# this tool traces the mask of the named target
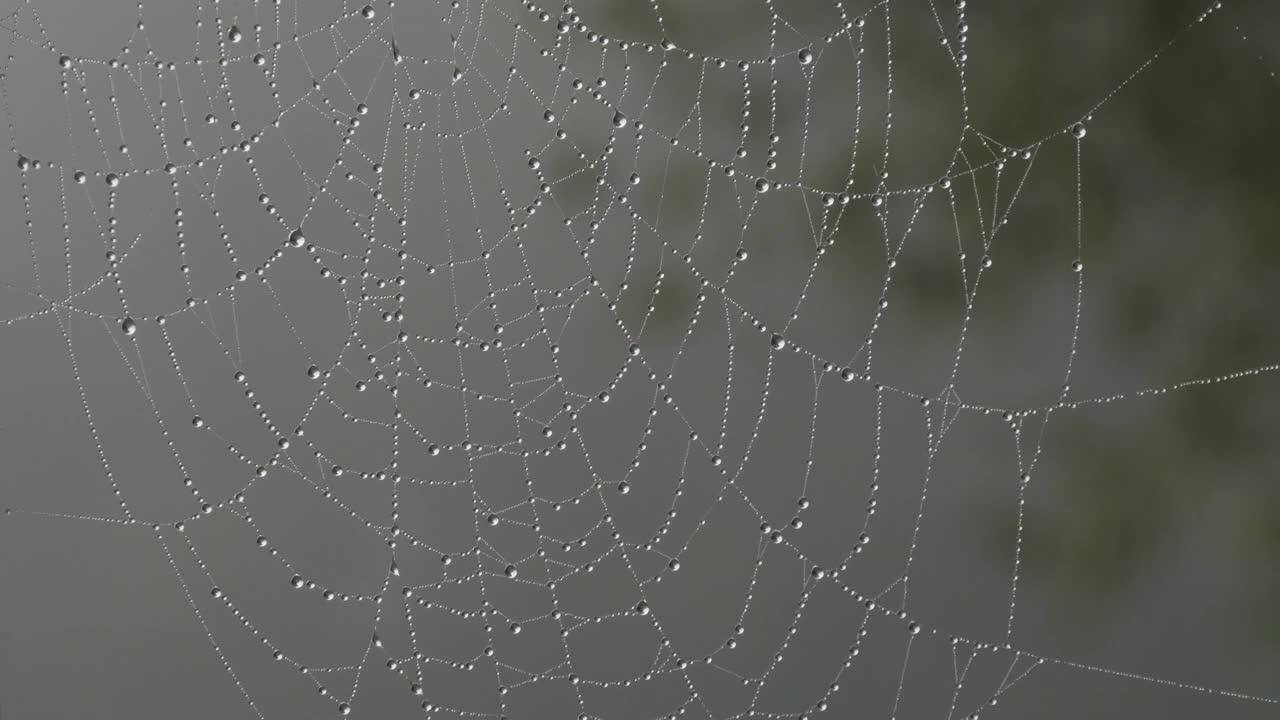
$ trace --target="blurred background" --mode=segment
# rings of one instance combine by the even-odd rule
[[[782,1],[590,2],[544,7],[505,2],[8,2],[0,28],[10,160],[0,170],[0,507],[0,705],[6,717],[365,717],[654,718],[1275,717],[1280,697],[1280,507],[1275,314],[1280,15],[1265,2]]]

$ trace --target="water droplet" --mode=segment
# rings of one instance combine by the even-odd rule
[[[913,635],[919,634],[921,630],[921,626],[916,622],[911,622],[908,626],[909,632]]]
[[[628,119],[626,115],[618,111],[613,117],[613,125],[617,128],[622,128],[626,126]]]
[[[540,160],[536,157],[529,158],[528,165],[532,170],[538,170],[541,166]]]
[[[298,575],[294,575],[291,579],[290,583],[293,588],[298,589],[302,588],[305,584],[303,578]]]
[[[814,56],[810,49],[805,48],[798,51],[797,58],[798,62],[802,65],[808,65],[812,63],[814,59]]]
[[[610,394],[606,391],[602,391],[598,396],[599,401],[603,403],[608,403],[611,398]]]
[[[1071,131],[1074,137],[1078,139],[1085,137],[1087,133],[1087,129],[1083,123],[1077,123],[1072,127]]]
[[[304,247],[307,241],[306,238],[301,229],[295,229],[290,234],[288,238],[288,244],[295,248],[300,248]]]
[[[846,382],[851,382],[856,378],[856,373],[850,368],[842,368],[840,375],[842,380]]]
[[[739,248],[736,253],[736,257],[738,261],[745,261],[749,255],[745,249]]]
[[[812,568],[811,574],[814,579],[821,579],[825,578],[826,574],[825,570],[819,567]]]
[[[650,609],[647,603],[642,601],[637,604],[636,608],[636,612],[642,615],[647,615],[650,613]]]
[[[618,483],[617,489],[619,493],[624,495],[629,493],[631,488],[628,482],[623,481]]]
[[[110,173],[105,176],[105,181],[108,186],[114,188],[119,186],[120,180],[118,176],[114,173]]]
[[[884,205],[884,199],[883,195],[877,193],[871,196],[871,203],[873,207],[880,207]]]
[[[59,64],[61,68],[65,69],[69,69],[72,65],[72,60],[69,56],[65,55],[61,55],[59,58]]]
[[[321,376],[321,371],[319,367],[312,364],[307,370],[307,376],[312,379],[319,379]]]
[[[17,165],[20,171],[24,172],[31,168],[31,161],[27,157],[20,155],[18,158]]]
[[[509,627],[509,631],[514,634],[519,634],[522,629],[520,623],[511,623]]]
[[[774,349],[779,350],[784,349],[786,345],[786,340],[781,335],[773,334],[770,340],[770,344]]]
[[[228,33],[228,37],[231,43],[239,43],[243,38],[243,34],[238,26],[232,25]]]
[[[755,188],[757,192],[762,193],[768,192],[771,188],[771,184],[769,180],[765,178],[758,178],[755,183]]]
[[[394,64],[400,64],[403,60],[402,55],[393,37],[391,41],[391,49],[393,61]]]
[[[1083,263],[1079,260],[1075,260],[1072,264],[1072,270],[1077,273],[1083,271]]]
[[[200,428],[204,427],[205,422],[201,416],[194,416],[191,420],[193,427]]]
[[[459,81],[463,76],[463,71],[459,67],[455,66],[452,72],[452,81],[455,82]]]
[[[211,593],[212,597],[221,599],[224,595],[223,591],[219,587],[215,587],[211,589]]]
[[[341,715],[346,716],[351,713],[351,706],[346,703],[340,703],[338,706],[338,710]]]
[[[372,19],[376,14],[376,13],[373,7],[369,5],[365,5],[361,10],[362,16],[367,19]]]
[[[87,174],[83,171],[76,171],[73,176],[74,181],[78,184],[85,184],[87,181]]]
[[[678,571],[681,567],[681,562],[677,559],[674,558],[669,561],[668,566],[672,571]]]
[[[131,336],[135,334],[137,330],[137,326],[135,321],[131,318],[127,317],[121,321],[120,326],[125,335]]]
[[[983,256],[981,260],[981,266],[984,268],[990,268],[993,264],[993,259],[989,256]]]
[[[512,565],[507,565],[504,571],[504,575],[509,578],[514,578],[517,576],[518,572],[517,568]]]

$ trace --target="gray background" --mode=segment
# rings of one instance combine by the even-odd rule
[[[698,693],[683,717],[965,717],[1275,717],[1280,690],[1280,486],[1275,481],[1275,372],[1139,396],[1136,392],[1266,366],[1280,358],[1276,332],[1276,14],[1263,3],[1231,3],[1196,23],[1205,5],[1177,2],[971,2],[963,79],[939,36],[958,46],[954,4],[896,1],[844,11],[868,22],[847,41],[834,3],[659,3],[593,1],[574,6],[590,29],[614,39],[606,55],[553,6],[548,23],[517,3],[375,3],[371,19],[343,2],[147,2],[44,0],[13,5],[0,27],[11,157],[0,169],[0,506],[0,704],[5,718],[326,717],[420,717],[424,698],[440,706],[434,717],[661,718]],[[825,217],[825,252],[809,283],[823,193],[844,190],[858,125],[850,205]],[[1078,280],[1083,300],[1067,401],[1126,396],[1044,414],[1060,397],[1075,324]],[[1084,221],[1077,255],[1076,141],[1067,130],[1094,109],[1080,147]],[[744,94],[738,59],[751,59],[747,156],[735,160]],[[873,324],[872,382],[844,383],[816,362],[864,369]],[[1026,469],[1016,612],[1008,634],[1021,475]],[[773,190],[757,195],[771,131],[779,135]],[[679,50],[622,53],[615,39],[658,44],[666,36]],[[991,257],[965,325],[964,277],[971,288],[985,254]],[[402,586],[440,606],[405,615]],[[900,250],[881,313],[887,242]],[[683,50],[730,59],[724,70],[682,57]],[[918,191],[949,172],[954,197]],[[282,247],[300,222],[309,247]],[[764,521],[784,532],[777,546],[759,531]],[[853,643],[860,652],[828,693]],[[1009,217],[987,246],[993,215]],[[911,557],[908,598],[897,582]],[[124,176],[109,197],[106,173]]]

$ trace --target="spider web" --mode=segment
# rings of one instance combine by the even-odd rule
[[[707,39],[735,49],[720,56],[672,41],[660,3],[630,9],[627,22],[606,21],[603,8],[487,2],[346,4],[189,1],[183,31],[150,27],[161,3],[138,4],[125,47],[97,55],[59,38],[40,3],[23,3],[5,18],[4,99],[13,159],[5,192],[17,201],[4,243],[5,353],[60,372],[62,456],[43,460],[63,482],[26,495],[13,482],[4,525],[72,543],[71,556],[119,558],[120,571],[69,559],[56,576],[93,575],[90,602],[169,602],[140,636],[203,679],[201,694],[176,703],[187,716],[251,717],[636,718],[997,717],[1036,678],[1069,690],[1094,675],[1233,710],[1273,710],[1278,698],[1045,654],[1019,641],[1025,510],[1055,413],[1265,375],[1268,365],[1085,399],[1070,392],[1087,295],[1088,207],[1081,169],[1091,123],[1132,81],[1224,12],[1213,3],[1075,116],[1033,141],[1006,145],[970,122],[966,2],[928,5],[926,34],[956,102],[937,116],[940,153],[900,149],[896,62],[918,33],[894,2],[759,6],[760,37]],[[1042,404],[1001,406],[962,399],[967,354],[983,302],[1011,302],[997,275],[1016,207],[1037,181],[1037,160],[1056,153],[1067,173],[1043,180],[1064,221],[1053,275],[1067,311],[1046,362],[1055,376]],[[1006,434],[1005,455],[976,471],[1001,476],[1013,549],[976,626],[957,626],[921,576],[928,552],[947,563],[947,539],[925,522],[956,497],[948,446],[975,424]],[[948,256],[948,321],[918,351],[943,364],[941,390],[899,381],[917,343],[890,330],[900,272],[918,254]],[[5,428],[41,411],[13,402]],[[156,708],[151,689],[126,691],[129,703]]]

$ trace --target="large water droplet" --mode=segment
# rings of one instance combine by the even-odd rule
[[[304,247],[307,241],[305,236],[300,229],[296,229],[290,233],[288,240],[288,244],[296,248],[300,248]]]
[[[132,318],[126,317],[121,321],[120,326],[125,335],[131,336],[135,334],[137,330],[137,324]]]
[[[1071,131],[1074,137],[1078,139],[1085,137],[1087,133],[1087,129],[1083,123],[1077,123],[1072,127]]]
[[[233,43],[239,43],[243,38],[243,34],[238,26],[232,25],[228,33],[228,39]]]
[[[768,192],[772,186],[769,180],[765,178],[759,178],[755,183],[755,188],[757,192],[762,193]]]
[[[812,63],[814,59],[814,56],[810,49],[805,48],[798,51],[797,58],[798,62],[803,65],[808,65]]]
[[[615,112],[612,122],[616,128],[622,128],[626,126],[628,119],[626,115],[620,112]]]

